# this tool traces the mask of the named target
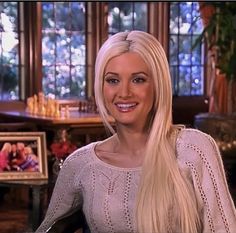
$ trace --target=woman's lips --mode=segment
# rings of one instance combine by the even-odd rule
[[[124,112],[128,112],[134,109],[137,105],[137,103],[117,103],[115,104],[119,111]]]

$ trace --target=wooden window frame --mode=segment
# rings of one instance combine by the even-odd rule
[[[207,62],[205,62],[204,69],[204,91],[203,95],[199,96],[173,96],[173,119],[174,123],[180,123],[188,125],[193,127],[194,121],[194,117],[197,113],[202,112],[207,112],[209,103],[207,95],[208,83],[208,78],[207,74],[208,74]],[[149,24],[148,22],[149,28],[149,32],[155,36],[159,40],[163,47],[168,57],[169,45],[169,22],[170,2],[149,2]],[[162,25],[159,27],[156,25]]]
[[[42,34],[41,29],[42,25],[41,20],[37,20],[42,17],[41,6],[41,2],[20,2],[19,4],[20,30],[24,30],[25,34],[20,37],[20,56],[23,67],[20,71],[21,76],[20,87],[20,101],[11,101],[11,105],[9,105],[9,101],[1,101],[1,105],[0,109],[21,109],[25,107],[25,102],[26,98],[41,91],[42,91],[42,69],[41,42]],[[87,41],[86,78],[86,97],[90,97],[94,95],[93,87],[94,83],[94,65],[97,53],[101,45],[108,38],[108,25],[107,21],[108,11],[108,7],[107,2],[87,2],[87,12],[88,16],[86,20]],[[147,2],[148,6],[148,32],[154,35],[159,40],[168,55],[168,51],[169,19],[169,2]],[[203,111],[207,111],[207,99],[206,95],[207,85],[207,70],[205,67],[204,92],[204,96],[187,96],[173,97],[173,114],[178,118],[178,113],[187,108],[191,114],[191,119],[194,114]],[[180,122],[181,118],[177,120]]]

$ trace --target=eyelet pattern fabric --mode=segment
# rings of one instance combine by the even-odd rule
[[[110,165],[98,159],[95,153],[96,142],[79,149],[69,156],[64,163],[57,180],[50,203],[46,216],[36,233],[44,233],[57,218],[75,208],[82,208],[91,232],[94,233],[137,233],[135,218],[135,201],[142,168],[121,168]],[[234,205],[228,189],[222,161],[220,154],[214,141],[211,137],[197,130],[191,129],[182,129],[179,134],[176,143],[176,159],[181,173],[190,184],[197,201],[200,215],[202,222],[202,229],[201,233],[235,233],[236,225],[236,215]],[[170,211],[170,222],[166,225],[168,233],[174,233],[181,231],[175,219],[178,212],[174,205]]]

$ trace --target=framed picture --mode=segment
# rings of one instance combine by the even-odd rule
[[[48,179],[48,172],[46,148],[46,136],[45,132],[0,132],[0,180],[23,180],[44,179]]]

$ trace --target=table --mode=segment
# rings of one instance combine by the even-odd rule
[[[10,187],[8,188],[14,187],[21,188],[23,187],[28,188],[32,190],[32,197],[31,199],[29,195],[29,201],[32,201],[32,207],[29,209],[28,214],[28,223],[31,227],[34,232],[38,227],[43,219],[44,215],[43,204],[43,202],[46,192],[49,192],[49,189],[52,190],[54,186],[55,182],[55,180],[18,180],[11,181],[0,181],[0,187]]]
[[[106,132],[101,118],[98,113],[94,113],[80,112],[77,110],[70,111],[70,117],[59,117],[61,118],[43,116],[30,114],[24,110],[20,111],[0,111],[0,117],[2,121],[11,122],[28,122],[32,123],[36,125],[38,131],[53,131],[54,133],[60,129],[72,130],[76,131],[81,135],[85,135],[86,138],[84,143],[87,144],[92,141],[91,138],[91,134],[95,135],[96,134],[105,134]],[[54,136],[49,134],[49,140]],[[112,123],[114,122],[111,117],[110,122]]]
[[[93,113],[81,112],[74,110],[75,111],[70,111],[70,115],[67,119],[67,117],[60,117],[60,118],[37,115],[34,115],[29,113],[24,110],[21,111],[0,111],[0,117],[3,119],[8,119],[12,120],[25,121],[32,122],[36,124],[42,125],[67,126],[71,125],[84,126],[92,126],[96,125],[97,126],[101,126],[102,124],[102,120],[98,113]]]

